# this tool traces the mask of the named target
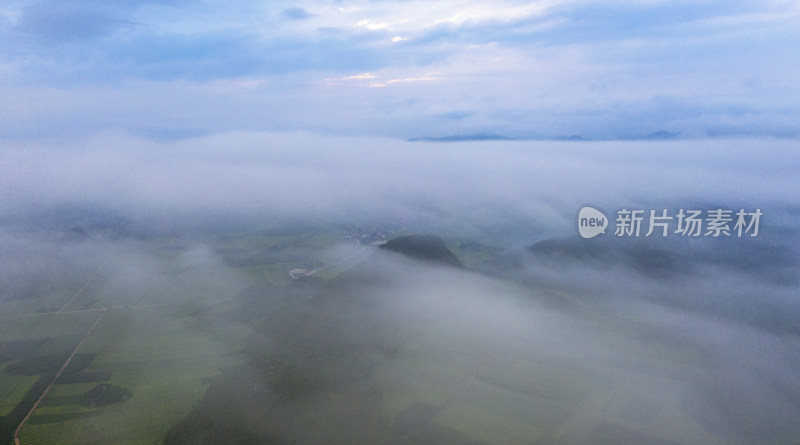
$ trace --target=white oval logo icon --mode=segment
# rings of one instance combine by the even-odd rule
[[[582,238],[592,238],[604,232],[608,226],[608,219],[602,212],[592,207],[588,206],[581,208],[578,217],[578,229]]]

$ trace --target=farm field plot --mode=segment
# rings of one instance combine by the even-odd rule
[[[9,438],[14,429],[31,408],[41,392],[51,380],[80,340],[81,336],[91,325],[97,316],[95,312],[5,317],[0,320],[0,431]],[[80,362],[82,357],[78,357],[76,363]]]
[[[241,360],[236,353],[239,339],[234,335],[212,338],[214,333],[203,330],[197,317],[173,318],[173,314],[161,315],[156,308],[145,308],[111,312],[86,343],[85,353],[93,356],[91,363],[83,369],[60,380],[48,394],[20,434],[24,443],[114,443],[125,444],[160,443],[172,424],[184,416],[205,392],[208,381],[226,367],[239,365]],[[86,393],[99,384],[109,384],[124,389],[128,394],[125,399],[105,406],[87,406]]]

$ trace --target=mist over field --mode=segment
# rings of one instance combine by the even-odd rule
[[[456,144],[408,142],[374,138],[334,138],[300,134],[234,134],[160,143],[110,133],[80,141],[15,144],[3,151],[2,301],[8,314],[40,313],[101,308],[165,307],[138,321],[129,321],[97,351],[114,350],[154,326],[188,320],[190,342],[181,352],[239,357],[208,385],[201,402],[168,432],[166,443],[194,443],[204,440],[264,443],[440,441],[458,443],[561,441],[565,443],[775,443],[796,436],[800,413],[797,274],[799,206],[794,175],[800,163],[795,140],[713,140],[674,142],[476,142]],[[602,236],[587,240],[577,237],[577,210],[588,203],[612,214],[618,208],[760,208],[764,213],[758,237],[682,239],[675,234],[662,238]],[[390,227],[397,232],[438,234],[466,265],[458,269],[370,247],[364,254],[342,238],[306,255],[322,264],[357,255],[339,276],[280,283],[257,267],[293,256],[293,234],[373,225]],[[78,285],[98,269],[100,294],[71,296],[52,282],[59,275]],[[486,412],[534,429],[504,429],[492,421],[475,430],[462,422]],[[418,397],[387,426],[381,415],[395,398]],[[235,241],[249,232],[287,242],[265,249]]]

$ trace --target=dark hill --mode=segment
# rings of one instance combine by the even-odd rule
[[[90,235],[86,231],[86,230],[78,226],[73,226],[63,235],[62,240],[64,242],[80,242],[85,240],[90,239]]]
[[[676,253],[676,248],[665,245],[634,243],[619,239],[613,238],[602,240],[586,240],[575,237],[564,239],[549,239],[538,242],[528,248],[529,252],[538,258],[561,264],[565,264],[573,262],[604,268],[615,264],[629,267],[641,274],[656,279],[671,279],[691,273],[692,268],[691,262]]]
[[[462,268],[463,264],[446,246],[442,239],[434,235],[424,234],[426,235],[406,235],[397,237],[382,245],[381,247],[394,252],[400,253],[409,257],[413,258],[439,262],[456,267]]]

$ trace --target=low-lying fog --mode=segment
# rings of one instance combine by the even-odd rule
[[[443,238],[454,251],[470,239],[492,248],[502,267],[479,270],[447,268],[377,250],[350,275],[340,275],[337,283],[315,286],[312,297],[321,299],[347,288],[349,304],[323,303],[329,330],[356,344],[363,338],[380,337],[401,350],[371,356],[369,378],[382,391],[409,389],[417,376],[403,357],[454,354],[467,373],[490,379],[509,365],[530,360],[575,376],[590,390],[613,393],[603,406],[584,401],[564,408],[567,414],[542,427],[556,432],[569,417],[580,425],[561,439],[576,443],[592,443],[591,436],[626,415],[656,435],[678,443],[772,443],[800,438],[800,298],[797,283],[800,209],[800,149],[796,140],[716,140],[648,142],[522,142],[418,143],[381,139],[331,138],[298,134],[233,134],[161,143],[108,134],[81,141],[7,144],[0,154],[0,246],[1,300],[25,290],[26,276],[45,275],[61,261],[89,271],[98,257],[110,262],[109,281],[122,295],[158,286],[219,291],[220,299],[233,297],[252,283],[203,244],[204,237],[243,229],[298,224],[337,226],[391,225],[408,233],[432,233]],[[619,208],[762,210],[759,236],[685,239],[674,233],[663,239],[614,237],[613,227],[598,239],[584,240],[577,235],[577,210],[591,204],[612,217]],[[152,252],[127,248],[136,239],[165,234],[189,238],[196,247],[178,258],[187,269],[209,261],[224,271],[184,283],[162,272],[163,261]],[[122,239],[63,243],[64,234],[75,227],[111,227]],[[285,339],[267,329],[258,333],[264,353],[286,350]],[[287,427],[280,434],[302,443],[314,436]],[[351,430],[354,441],[370,442],[381,434]],[[481,398],[474,386],[461,393],[462,398]],[[523,383],[537,386],[535,366]],[[364,322],[358,332],[351,325],[376,316],[381,322]],[[357,275],[364,268],[372,279]],[[524,420],[526,413],[508,414]]]
[[[611,211],[624,207],[665,208],[725,206],[768,209],[764,224],[793,227],[799,210],[796,173],[800,157],[797,140],[717,140],[645,142],[525,142],[411,143],[387,139],[321,137],[302,134],[259,134],[237,133],[163,143],[107,134],[84,140],[6,143],[0,157],[0,188],[4,197],[0,205],[4,219],[18,218],[55,207],[72,206],[105,210],[155,228],[165,226],[185,227],[200,216],[262,222],[289,219],[360,221],[367,218],[432,222],[451,219],[464,227],[476,227],[520,224],[518,238],[524,243],[556,235],[573,235],[578,207],[588,204]]]

